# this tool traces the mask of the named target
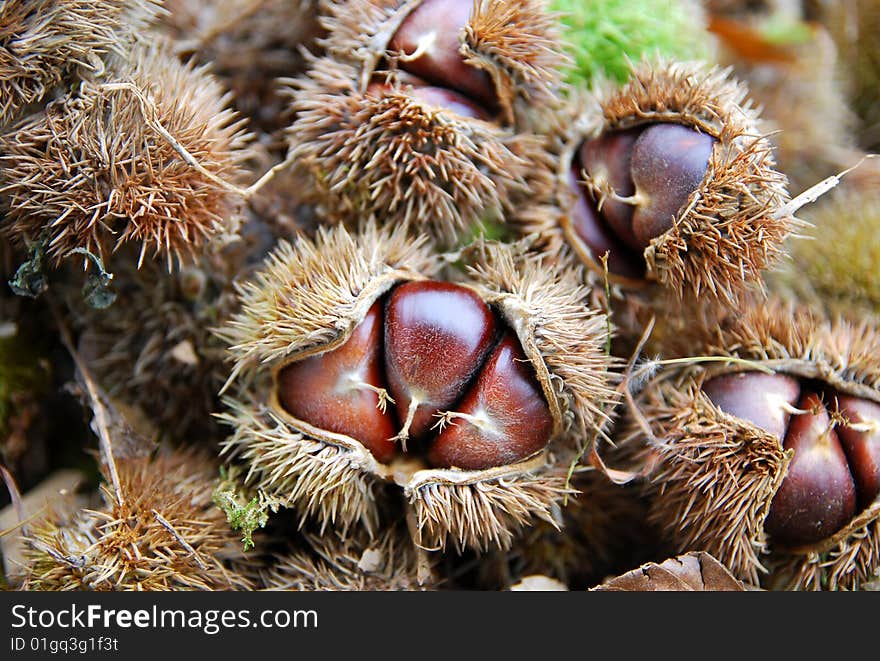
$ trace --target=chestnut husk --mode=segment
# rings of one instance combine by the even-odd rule
[[[484,470],[430,469],[409,457],[382,465],[357,439],[324,431],[291,416],[278,403],[273,384],[278,371],[294,361],[331,350],[345,343],[374,302],[398,283],[439,277],[444,263],[422,239],[409,238],[404,227],[379,229],[370,221],[355,235],[341,226],[319,229],[315,242],[300,236],[294,245],[283,243],[268,260],[266,269],[241,289],[241,309],[218,333],[228,343],[234,363],[224,399],[227,409],[220,417],[234,429],[221,450],[227,459],[247,465],[247,481],[281,506],[295,508],[305,517],[342,530],[362,525],[374,534],[388,524],[383,514],[394,501],[406,500],[413,539],[423,548],[507,547],[518,529],[538,518],[554,523],[554,511],[570,489],[565,475],[582,439],[595,437],[605,425],[608,400],[613,398],[608,370],[612,360],[603,350],[608,331],[604,316],[585,307],[586,292],[576,271],[559,274],[543,267],[541,259],[510,246],[483,244],[474,249],[473,266],[452,280],[478,294],[514,331],[532,365],[553,419],[553,432],[548,447],[517,462]]]
[[[121,56],[111,57],[103,76],[80,84],[0,134],[0,210],[4,211],[0,232],[21,245],[44,244],[48,264],[56,268],[76,251],[86,251],[104,259],[125,244],[138,246],[137,264],[148,258],[163,258],[170,270],[193,258],[209,241],[236,234],[242,221],[242,198],[228,186],[241,181],[245,175],[244,163],[253,153],[242,122],[228,107],[229,96],[205,68],[178,62],[168,44],[160,41],[138,45]],[[202,171],[183,158],[153,122],[157,122],[201,166]],[[81,254],[75,260],[87,262]]]
[[[64,513],[51,511],[24,527],[27,567],[21,590],[135,591],[206,590],[250,590],[254,588],[252,559],[245,557],[238,535],[229,527],[225,515],[213,502],[213,494],[218,482],[218,462],[203,450],[160,447],[153,453],[140,453],[115,460],[115,469],[119,479],[120,491],[116,492],[106,466],[101,470],[107,482],[101,486],[101,501],[92,507]]]
[[[649,519],[665,534],[665,541],[677,552],[702,550],[712,554],[744,582],[776,589],[856,589],[876,576],[880,546],[880,496],[865,506],[841,529],[820,542],[788,547],[774,542],[763,528],[773,499],[786,476],[793,451],[784,449],[779,437],[746,420],[724,413],[701,389],[702,384],[715,376],[762,369],[825,385],[840,393],[880,403],[880,365],[875,357],[879,336],[871,318],[858,322],[824,318],[819,312],[774,298],[754,301],[744,310],[728,316],[715,327],[696,330],[666,355],[684,357],[684,364],[659,371],[635,396],[635,407],[626,413],[616,438],[618,448],[607,453],[620,466],[626,465],[644,478],[643,487],[650,501]]]
[[[619,86],[604,84],[596,92],[573,95],[569,103],[545,122],[546,163],[552,164],[550,172],[537,167],[531,175],[531,187],[537,192],[531,204],[521,208],[511,222],[524,234],[536,233],[548,254],[566,254],[588,265],[594,281],[609,280],[613,305],[621,309],[618,319],[626,334],[627,318],[641,323],[638,329],[629,329],[637,337],[649,315],[664,309],[669,301],[696,301],[708,298],[720,304],[735,305],[749,290],[762,288],[761,273],[783,256],[783,242],[798,222],[783,210],[788,198],[785,176],[776,170],[770,144],[761,134],[757,112],[746,99],[747,89],[724,71],[701,63],[645,60],[633,65],[630,82]],[[704,179],[675,217],[672,227],[650,241],[642,254],[644,274],[615,274],[573,233],[572,214],[577,197],[569,182],[577,153],[583,142],[613,132],[658,123],[680,124],[716,139]]]
[[[0,129],[66,86],[102,74],[110,56],[123,56],[150,22],[161,12],[161,0],[97,0],[87,3],[65,0],[51,0],[43,2],[37,7],[27,0],[9,0],[0,7],[0,41],[6,45],[0,55]]]
[[[490,75],[498,101],[497,117],[493,122],[466,116],[419,99],[412,93],[413,77],[396,66],[394,54],[386,50],[395,32],[421,1],[357,0],[347,3],[328,1],[321,4],[327,36],[319,42],[325,56],[313,58],[306,74],[286,81],[290,87],[292,123],[287,130],[289,156],[312,192],[307,202],[318,206],[325,217],[338,223],[373,215],[390,224],[406,223],[448,245],[457,244],[461,232],[487,222],[500,222],[528,197],[527,175],[533,160],[540,157],[541,143],[531,130],[536,107],[556,102],[560,78],[558,65],[565,57],[555,49],[555,23],[541,2],[479,2],[461,35],[463,57],[471,66]]]
[[[362,530],[349,535],[330,529],[321,534],[311,530],[301,530],[290,536],[282,549],[274,552],[268,562],[268,567],[261,571],[259,584],[262,589],[276,591],[425,591],[438,589],[442,584],[442,579],[430,559],[412,545],[405,524],[388,528],[374,538]]]

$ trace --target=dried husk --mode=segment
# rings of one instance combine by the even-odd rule
[[[418,551],[413,546],[405,529],[399,527],[388,529],[374,539],[362,532],[346,536],[331,529],[322,534],[306,531],[300,531],[290,543],[290,548],[273,556],[271,567],[262,574],[260,587],[267,590],[282,591],[408,591],[437,589],[439,578],[430,567],[423,569]]]
[[[649,517],[677,552],[705,550],[727,565],[736,577],[751,584],[785,585],[790,589],[854,589],[875,577],[880,549],[877,532],[880,498],[876,499],[833,536],[816,544],[787,549],[769,539],[763,528],[773,498],[786,475],[791,456],[775,436],[745,420],[723,413],[701,391],[702,382],[719,374],[764,369],[826,383],[839,392],[880,403],[880,365],[875,357],[880,339],[872,321],[827,320],[811,310],[772,299],[765,303],[757,303],[732,317],[701,340],[691,337],[693,352],[708,356],[730,357],[734,363],[705,362],[696,357],[690,365],[664,371],[650,381],[636,399],[638,414],[629,413],[620,445],[627,452],[641,455],[636,463],[649,475],[646,488],[651,500]]]
[[[236,568],[236,564],[246,565],[238,535],[231,530],[222,511],[213,505],[212,496],[218,473],[218,465],[205,452],[161,449],[153,456],[128,457],[115,462],[122,490],[118,495],[109,483],[101,487],[102,503],[91,509],[83,509],[68,517],[57,517],[51,512],[43,519],[28,526],[25,536],[29,564],[22,588],[26,590],[87,590],[92,591],[163,590],[219,590],[252,589],[252,583]]]
[[[322,33],[318,21],[318,2],[314,0],[229,0],[219,3],[214,0],[165,0],[164,6],[167,12],[156,26],[157,31],[174,37],[176,53],[194,56],[200,63],[210,64],[213,72],[233,94],[232,102],[236,110],[250,119],[251,127],[272,135],[286,125],[284,110],[286,104],[278,78],[301,74],[307,66],[301,48],[315,48],[315,39]]]
[[[526,130],[532,119],[534,108],[555,101],[561,85],[561,67],[569,60],[559,47],[559,28],[556,15],[548,10],[547,3],[542,0],[475,0],[470,19],[459,37],[461,44],[460,51],[467,63],[488,73],[493,80],[505,123]],[[319,0],[324,14],[321,21],[327,30],[327,37],[321,40],[321,44],[332,59],[350,64],[357,70],[358,89],[363,91],[383,58],[388,57],[387,46],[397,30],[411,12],[421,4],[421,0]]]
[[[607,85],[592,96],[576,96],[554,121],[549,121],[545,145],[557,170],[536,189],[535,207],[521,211],[514,220],[524,233],[537,233],[552,254],[565,244],[600,278],[605,277],[600,255],[594,255],[572,230],[569,212],[573,196],[568,179],[575,153],[583,141],[610,131],[659,122],[682,124],[717,138],[704,180],[682,208],[671,229],[654,239],[643,253],[646,269],[644,278],[630,278],[608,273],[608,279],[629,293],[645,287],[644,299],[656,296],[699,299],[708,296],[722,303],[736,304],[745,289],[761,287],[761,273],[783,254],[783,242],[797,221],[780,211],[787,200],[786,178],[776,170],[770,144],[760,133],[757,114],[746,99],[746,89],[722,70],[697,62],[643,61],[633,66],[630,81],[622,86]]]
[[[367,95],[367,87],[387,53],[386,46],[398,27],[419,2],[357,0],[353,2],[325,2],[323,23],[329,35],[319,43],[328,55],[314,60],[307,74],[291,81],[291,112],[295,119],[287,131],[291,155],[306,179],[325,215],[340,220],[373,215],[390,224],[405,223],[453,245],[461,231],[482,221],[503,220],[529,193],[525,182],[532,162],[540,155],[540,141],[528,131],[537,106],[555,101],[558,82],[552,21],[539,2],[479,2],[461,38],[467,60],[492,75],[502,107],[503,123],[472,119],[413,98],[405,79],[392,67],[380,76],[392,89]]]
[[[479,293],[516,332],[534,368],[554,421],[553,436],[547,449],[514,464],[485,470],[429,469],[409,458],[381,465],[361,443],[345,435],[330,433],[291,417],[276,402],[272,377],[288,363],[333,349],[346,341],[374,302],[397,283],[435,277],[442,263],[421,240],[408,239],[403,228],[379,230],[369,222],[358,236],[343,229],[320,230],[315,243],[301,237],[294,246],[283,244],[270,259],[267,270],[242,288],[242,310],[220,332],[235,360],[223,419],[234,431],[223,445],[225,455],[248,465],[247,481],[281,504],[343,530],[360,520],[370,531],[378,528],[385,498],[403,496],[410,506],[412,532],[418,545],[431,549],[444,548],[449,541],[458,548],[508,546],[515,530],[536,519],[555,520],[551,513],[568,491],[566,476],[569,460],[578,449],[576,440],[598,434],[606,419],[602,403],[613,396],[607,384],[609,359],[603,351],[606,330],[604,317],[584,308],[585,291],[576,272],[553,274],[534,255],[516,258],[509,247],[483,246],[479,265],[457,281]]]
[[[28,0],[6,0],[0,8],[0,43],[5,44],[0,54],[0,127],[11,121],[28,106],[42,100],[65,82],[74,82],[78,77],[98,75],[104,71],[106,57],[112,54],[122,56],[148,24],[160,12],[161,0],[51,0],[35,3]]]
[[[600,471],[588,470],[573,475],[572,486],[578,493],[556,515],[558,520],[555,526],[540,520],[521,532],[506,552],[497,551],[479,558],[477,584],[480,589],[513,589],[513,584],[531,575],[537,574],[559,581],[573,590],[593,586],[605,576],[619,573],[649,558],[657,545],[657,534],[646,522],[647,508],[646,503],[633,485],[616,485]]]
[[[17,124],[0,138],[0,185],[6,217],[2,229],[6,235],[19,242],[45,241],[49,260],[56,266],[77,247],[103,256],[129,242],[140,248],[139,263],[147,256],[163,256],[170,270],[174,261],[191,257],[211,239],[236,233],[240,220],[241,197],[222,182],[234,182],[244,176],[243,163],[250,154],[241,121],[227,108],[229,98],[206,69],[179,63],[164,44],[158,42],[129,52],[128,59],[116,59],[105,81],[83,82],[79,88]],[[154,119],[201,165],[207,175],[191,166],[155,128]]]
[[[706,552],[693,552],[669,559],[661,563],[647,563],[636,569],[606,581],[591,590],[596,591],[745,591],[749,589],[731,574],[725,566]]]
[[[313,187],[312,197],[326,215],[338,220],[374,215],[391,224],[407,224],[454,244],[458,232],[486,218],[502,217],[526,192],[525,179],[529,153],[536,152],[538,143],[534,136],[517,134],[489,122],[473,120],[415,100],[392,74],[390,81],[395,90],[378,96],[358,91],[354,67],[328,58],[318,59],[307,75],[297,80],[291,108],[297,117],[288,130],[291,153],[305,180]]]

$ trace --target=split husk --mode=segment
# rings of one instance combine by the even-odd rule
[[[554,522],[553,512],[569,490],[565,473],[581,439],[595,437],[603,428],[605,400],[613,396],[608,384],[610,359],[603,349],[607,334],[604,317],[584,307],[587,293],[575,272],[556,273],[543,267],[540,259],[501,245],[482,245],[468,273],[455,279],[492,306],[516,334],[535,371],[554,423],[549,447],[513,464],[483,470],[431,469],[409,458],[382,465],[360,442],[348,436],[325,431],[293,417],[279,406],[273,382],[279,369],[297,360],[342,346],[376,300],[398,283],[436,278],[444,264],[423,241],[407,237],[404,228],[378,229],[370,222],[356,236],[341,227],[320,230],[314,242],[300,236],[295,245],[282,244],[268,260],[266,269],[241,289],[241,310],[220,331],[234,360],[223,420],[234,429],[222,448],[228,459],[247,466],[247,481],[276,502],[343,531],[359,522],[372,532],[382,529],[386,499],[407,501],[413,537],[424,548],[508,546],[516,530],[538,518]]]
[[[117,460],[116,465],[121,488],[118,493],[111,487],[109,474],[101,490],[102,504],[59,518],[52,513],[29,527],[25,535],[29,564],[22,588],[26,590],[219,590],[252,589],[252,583],[233,566],[244,559],[238,537],[227,525],[225,515],[211,502],[218,466],[202,451],[160,449],[155,455],[131,457]]]
[[[546,173],[533,204],[516,215],[516,222],[522,233],[537,233],[550,254],[557,254],[565,245],[602,280],[606,270],[600,259],[571,228],[575,192],[569,180],[576,151],[584,141],[608,132],[656,123],[672,123],[689,127],[716,139],[704,179],[675,217],[671,228],[653,239],[643,253],[645,272],[642,277],[616,275],[611,268],[606,277],[625,291],[616,297],[638,299],[638,289],[645,289],[644,298],[661,297],[698,300],[707,296],[729,306],[736,303],[747,289],[761,287],[761,272],[775,263],[783,253],[783,242],[797,223],[783,208],[788,199],[785,176],[776,170],[770,143],[760,133],[757,113],[746,99],[746,89],[722,70],[699,63],[644,60],[633,66],[629,81],[623,86],[607,85],[593,97],[575,97],[563,113],[554,119],[546,143],[556,172]],[[601,197],[607,193],[598,182],[585,181]]]
[[[689,345],[704,356],[720,357],[721,362],[698,357],[659,372],[635,398],[635,409],[629,412],[619,447],[640,459],[635,464],[649,477],[645,488],[651,500],[649,518],[664,534],[676,551],[705,550],[730,568],[736,577],[751,584],[794,589],[857,589],[877,575],[879,498],[862,509],[842,529],[818,543],[789,548],[772,542],[763,528],[773,499],[785,477],[792,455],[773,434],[741,418],[722,412],[701,390],[701,383],[720,374],[759,370],[819,381],[841,393],[880,403],[880,366],[875,358],[878,335],[871,321],[826,320],[811,310],[773,300],[756,303],[700,338],[692,334]]]
[[[500,222],[528,193],[526,181],[530,160],[540,152],[540,141],[528,131],[537,106],[555,101],[559,80],[557,66],[563,57],[554,50],[554,22],[540,2],[476,2],[471,19],[460,36],[466,62],[490,74],[500,108],[500,117],[492,120],[475,119],[413,97],[410,77],[396,68],[395,56],[385,49],[400,24],[420,2],[393,0],[358,0],[354,2],[324,2],[326,38],[319,42],[326,56],[314,59],[306,75],[290,80],[293,122],[287,132],[291,156],[324,214],[338,221],[373,215],[390,224],[405,224],[454,246],[460,232],[484,222]],[[380,91],[367,88],[377,79],[388,87]]]
[[[42,243],[50,263],[56,267],[75,250],[84,250],[103,258],[128,242],[139,247],[138,264],[147,257],[162,256],[171,270],[175,260],[179,263],[192,256],[212,238],[236,234],[240,220],[241,198],[225,184],[243,177],[243,161],[250,155],[241,123],[227,107],[229,98],[206,69],[179,63],[161,42],[128,52],[127,59],[117,59],[104,81],[83,82],[77,89],[17,124],[0,137],[0,191],[3,195],[3,233],[21,243]],[[182,157],[168,135],[189,153],[203,169],[197,169]]]

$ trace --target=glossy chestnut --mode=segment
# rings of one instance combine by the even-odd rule
[[[496,320],[489,306],[472,291],[458,285],[442,282],[409,282],[396,287],[389,297],[386,308],[385,367],[391,393],[396,402],[398,414],[403,424],[402,432],[417,440],[424,438],[435,423],[435,414],[440,410],[449,408],[460,398],[491,348],[496,336]]]
[[[591,208],[593,217],[587,219],[582,209],[574,209],[576,217],[583,220],[574,229],[596,257],[610,249],[609,270],[619,275],[631,276],[636,257],[627,257],[627,252],[634,256],[645,250],[653,240],[669,230],[694,191],[698,189],[707,173],[709,161],[716,141],[713,137],[682,125],[671,123],[655,123],[622,130],[612,131],[586,141],[578,148],[574,168],[585,179],[573,187],[582,202]],[[614,246],[609,236],[619,245]]]
[[[471,15],[474,3],[470,0],[425,0],[413,10],[401,24],[388,45],[389,51],[401,54],[399,67],[436,85],[455,90],[488,108],[496,105],[496,97],[492,80],[488,73],[465,62],[460,52],[460,36]]]
[[[793,451],[786,475],[772,501],[764,525],[773,542],[787,546],[802,546],[816,543],[828,538],[846,526],[858,512],[869,506],[880,492],[880,473],[878,467],[880,440],[877,430],[880,423],[880,405],[865,399],[839,393],[828,386],[798,379],[790,375],[744,372],[715,377],[703,384],[702,390],[717,407],[728,414],[741,418],[776,436],[784,449]]]
[[[331,432],[347,435],[361,442],[381,462],[391,461],[398,447],[390,439],[395,433],[395,419],[384,412],[384,404],[379,395],[385,388],[382,354],[382,307],[380,302],[376,302],[345,343],[331,351],[291,363],[280,369],[276,377],[278,401],[282,408],[294,417]]]
[[[284,365],[276,375],[277,400],[282,409],[292,416],[324,431],[347,435],[363,444],[380,463],[390,463],[398,453],[423,457],[431,467],[477,470],[514,463],[546,447],[553,432],[553,419],[544,395],[518,338],[473,290],[453,283],[434,281],[409,281],[395,286],[387,295],[374,302],[365,317],[343,344],[329,351]]]

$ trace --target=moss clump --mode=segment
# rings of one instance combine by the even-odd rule
[[[221,466],[221,480],[211,497],[213,501],[226,515],[227,521],[233,529],[242,532],[243,551],[247,551],[254,547],[253,534],[257,529],[264,528],[268,522],[270,505],[268,499],[261,493],[248,500],[247,496],[242,493],[242,489],[237,479],[240,473],[235,468],[230,471]]]
[[[560,13],[563,26],[563,38],[573,63],[566,76],[569,83],[577,87],[587,86],[599,76],[623,83],[630,75],[629,61],[638,61],[643,55],[652,56],[656,54],[674,59],[710,59],[712,48],[711,38],[705,27],[704,14],[700,3],[689,0],[642,0],[635,2],[624,0],[551,0],[550,7]]]

